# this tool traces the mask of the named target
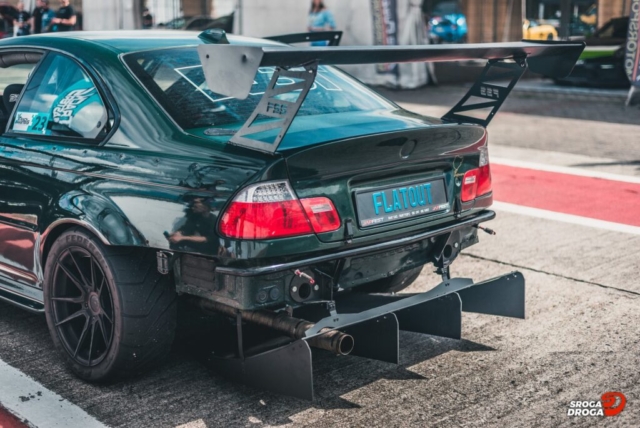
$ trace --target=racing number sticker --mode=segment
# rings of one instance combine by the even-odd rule
[[[44,134],[45,133],[48,120],[48,115],[40,114],[36,114],[33,119],[30,128],[26,131],[29,132],[40,133]]]

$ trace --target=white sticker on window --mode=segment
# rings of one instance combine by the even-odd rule
[[[30,113],[18,112],[15,119],[14,123],[13,130],[18,131],[27,131],[32,122],[34,117],[37,116],[37,113]]]
[[[53,109],[53,121],[57,123],[68,125],[71,121],[72,118],[75,113],[76,108],[96,93],[95,88],[73,90],[69,93],[62,99],[61,99]]]

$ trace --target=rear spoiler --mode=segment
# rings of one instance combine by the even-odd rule
[[[318,32],[313,32],[289,34],[274,36],[264,37],[265,39],[279,42],[287,44],[293,44],[309,42],[327,42],[327,46],[339,46],[343,35],[343,31],[320,31]]]
[[[216,93],[244,100],[249,96],[257,72],[260,67],[276,67],[273,76],[255,110],[240,130],[230,139],[230,143],[274,154],[284,137],[314,82],[319,65],[343,65],[416,62],[437,62],[486,59],[488,63],[479,78],[459,103],[443,116],[443,120],[458,123],[475,123],[486,127],[527,68],[536,73],[543,74],[548,77],[559,78],[569,75],[585,46],[584,42],[532,42],[524,41],[509,43],[409,46],[290,47],[286,46],[253,46],[222,44],[206,44],[197,46],[208,88]],[[250,136],[272,130],[279,130],[273,142],[265,142]],[[491,109],[486,118],[476,118],[462,113],[481,109]],[[279,95],[300,91],[295,103],[279,99]],[[287,85],[276,85],[279,78],[293,79],[296,83]],[[278,119],[254,124],[259,117]],[[508,81],[506,87],[495,83]]]

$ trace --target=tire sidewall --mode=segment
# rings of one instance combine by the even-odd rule
[[[55,345],[63,354],[70,368],[77,376],[90,381],[99,381],[106,378],[118,364],[118,357],[123,336],[122,309],[122,300],[112,273],[111,267],[105,256],[101,244],[93,238],[78,230],[72,230],[62,234],[53,245],[47,258],[45,269],[43,293],[45,304],[45,314],[50,333]],[[58,330],[55,326],[52,305],[50,299],[52,291],[54,272],[56,264],[64,252],[71,247],[79,247],[89,252],[102,269],[106,278],[106,285],[109,289],[113,302],[113,329],[111,346],[105,357],[97,366],[87,367],[75,362],[65,349],[60,339]]]

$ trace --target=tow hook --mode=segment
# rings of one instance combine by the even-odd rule
[[[483,231],[488,234],[491,235],[497,235],[497,233],[492,229],[480,226],[481,225],[475,225],[476,228]]]
[[[310,285],[314,285],[315,284],[315,280],[309,275],[303,272],[302,272],[298,269],[297,268],[294,272],[295,275],[299,277],[307,279]]]

